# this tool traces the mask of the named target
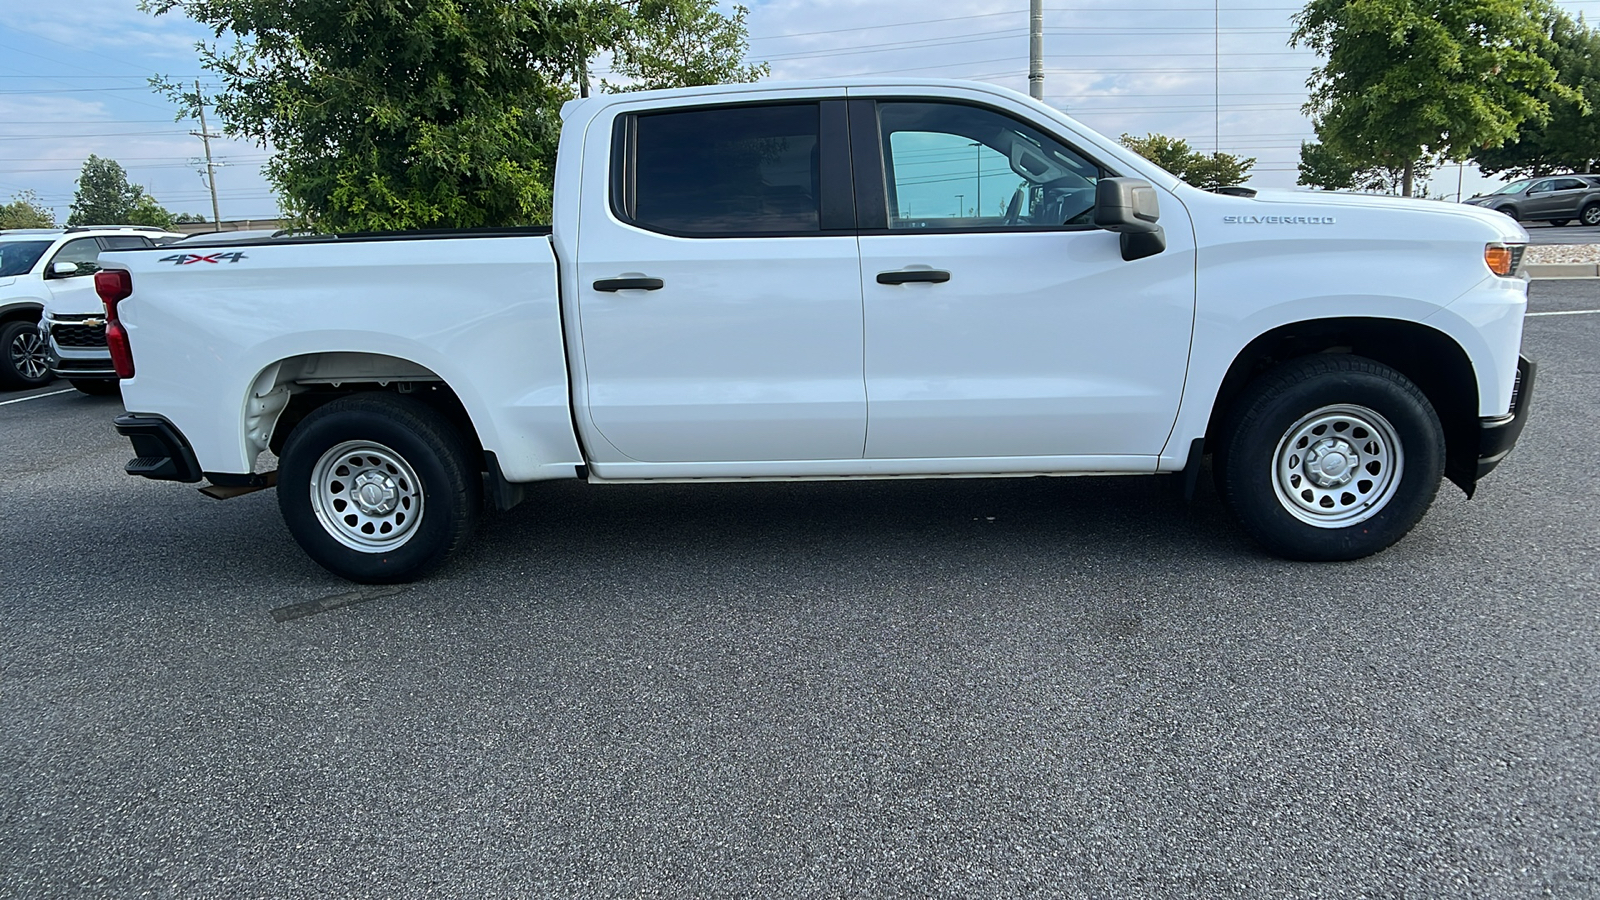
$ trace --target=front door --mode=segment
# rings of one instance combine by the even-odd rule
[[[850,190],[843,100],[810,101],[637,112],[617,118],[610,164],[621,177],[612,180],[610,206],[598,204],[599,191],[587,191],[576,262],[585,394],[580,400],[594,431],[587,449],[601,474],[627,475],[604,464],[861,459],[866,425],[859,263]]]
[[[1163,202],[1161,214],[1169,247],[1161,254],[1130,262],[1121,256],[1119,236],[1091,226],[1096,181],[1107,171],[1087,155],[1005,113],[971,104],[896,101],[851,101],[852,144],[876,148],[870,157],[856,156],[857,184],[883,184],[884,197],[860,196],[857,208],[886,212],[884,222],[863,223],[861,245],[869,422],[866,457],[880,459],[977,458],[1010,460],[1014,470],[1016,458],[1079,457],[1078,463],[1041,464],[1041,468],[1136,469],[1147,456],[1152,470],[1175,422],[1187,364],[1194,310],[1194,243],[1185,211],[1177,202]],[[861,171],[881,159],[882,176]]]

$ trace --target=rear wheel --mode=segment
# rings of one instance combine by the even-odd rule
[[[431,572],[468,539],[481,507],[481,479],[459,434],[444,417],[423,403],[391,394],[374,392],[354,395],[328,403],[305,418],[287,438],[280,461],[278,488],[280,510],[293,537],[316,562],[335,574],[359,583],[395,583],[415,580]]]
[[[24,320],[0,323],[0,364],[0,387],[13,388],[25,388],[39,386],[49,382],[52,377],[48,369],[45,343],[36,323]]]
[[[1442,427],[1433,406],[1413,383],[1395,370],[1362,357],[1318,355],[1291,361],[1257,379],[1238,400],[1223,433],[1215,467],[1219,492],[1246,531],[1269,551],[1289,559],[1327,561],[1359,559],[1385,549],[1406,535],[1433,502],[1444,467],[1445,445]]]
[[[1570,220],[1566,219],[1556,219],[1550,221],[1549,224],[1553,227],[1563,227],[1569,224]]]
[[[118,394],[120,390],[120,382],[115,379],[68,379],[71,386],[84,394],[95,396],[110,396]]]
[[[1600,226],[1600,203],[1591,203],[1582,210],[1580,214],[1580,220],[1584,226]]]

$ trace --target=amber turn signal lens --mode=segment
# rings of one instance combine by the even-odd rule
[[[1512,273],[1513,257],[1511,249],[1503,245],[1490,244],[1486,246],[1484,253],[1485,262],[1494,274],[1502,276],[1508,276]]]

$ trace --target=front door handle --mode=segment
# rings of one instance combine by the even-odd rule
[[[658,290],[664,287],[664,282],[661,278],[641,277],[624,277],[622,278],[601,279],[593,282],[593,287],[596,291],[605,292],[615,292],[625,290],[644,290],[649,291]]]
[[[879,273],[876,277],[877,283],[889,285],[897,285],[909,283],[944,283],[950,281],[950,273],[942,270],[904,270]]]

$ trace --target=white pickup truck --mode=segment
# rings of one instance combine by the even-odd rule
[[[1526,421],[1534,369],[1519,353],[1528,284],[1518,268],[1527,233],[1508,217],[1472,207],[1351,195],[1203,193],[1049,107],[981,83],[908,80],[846,86],[836,83],[742,85],[591,97],[564,108],[551,228],[322,237],[106,254],[98,279],[127,410],[115,424],[135,445],[130,474],[210,485],[216,497],[274,485],[292,535],[325,568],[357,582],[406,581],[428,573],[468,538],[484,502],[506,509],[545,479],[582,478],[594,483],[1180,473],[1190,491],[1208,453],[1224,500],[1256,541],[1286,558],[1345,561],[1398,541],[1427,510],[1444,476],[1467,492],[1508,453]]]

